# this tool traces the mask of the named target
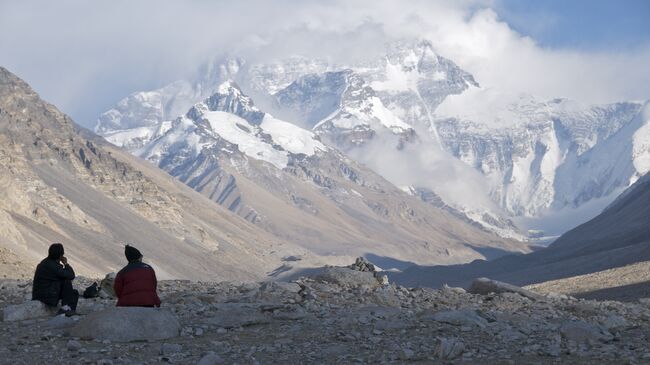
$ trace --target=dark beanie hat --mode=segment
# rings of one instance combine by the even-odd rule
[[[138,260],[138,259],[142,257],[142,255],[138,249],[130,245],[126,245],[126,247],[124,247],[124,254],[129,262]]]
[[[64,248],[62,244],[60,243],[54,243],[52,244],[51,244],[48,250],[48,258],[50,259],[57,260],[63,256],[64,254]]]

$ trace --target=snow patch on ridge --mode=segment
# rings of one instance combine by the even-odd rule
[[[277,119],[266,113],[260,126],[263,131],[271,135],[272,139],[286,150],[294,154],[304,154],[310,156],[314,155],[318,151],[325,151],[326,147],[320,142],[315,139],[313,133],[309,131],[296,126],[288,122]]]
[[[202,115],[208,122],[216,137],[221,137],[231,143],[237,145],[239,150],[250,157],[268,162],[281,169],[287,166],[288,158],[286,152],[273,148],[273,146],[261,140],[260,135],[261,130],[251,125],[244,119],[230,113],[219,111],[205,111]]]

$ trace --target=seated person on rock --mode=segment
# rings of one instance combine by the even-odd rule
[[[142,255],[139,250],[127,244],[125,250],[125,255],[129,263],[121,270],[117,274],[115,278],[114,285],[115,293],[118,299],[117,306],[159,307],[161,302],[157,294],[157,281],[155,273],[152,267],[142,262]]]
[[[49,306],[56,307],[61,300],[61,308],[57,314],[64,314],[67,316],[71,316],[75,314],[79,296],[78,290],[73,290],[72,281],[75,277],[75,273],[72,267],[68,264],[67,259],[64,255],[64,246],[60,243],[53,243],[48,250],[48,257],[42,260],[37,266],[33,281],[32,300],[38,300]]]

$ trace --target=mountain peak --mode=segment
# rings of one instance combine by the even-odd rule
[[[218,86],[217,91],[202,103],[211,111],[222,111],[234,114],[246,120],[253,125],[258,125],[261,123],[265,113],[261,112],[254,104],[253,100],[242,92],[238,85],[233,80],[228,80]]]
[[[242,94],[241,89],[237,83],[233,80],[232,79],[228,79],[217,87],[217,89],[216,93],[221,94],[236,94],[240,95]]]

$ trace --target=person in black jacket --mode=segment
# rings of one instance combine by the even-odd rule
[[[69,317],[75,314],[79,295],[78,291],[73,289],[72,280],[76,277],[73,268],[68,264],[67,259],[64,255],[64,246],[60,243],[53,243],[49,248],[48,253],[48,257],[42,260],[37,266],[34,277],[33,283],[32,300],[38,300],[49,306],[57,306],[60,299],[61,301],[61,308],[58,314],[64,314]]]

